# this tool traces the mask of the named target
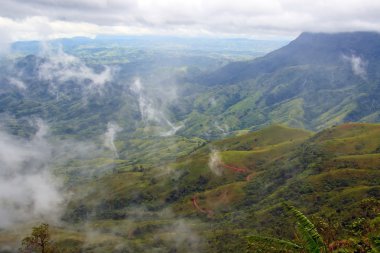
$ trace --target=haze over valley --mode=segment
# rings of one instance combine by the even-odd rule
[[[341,10],[342,1],[305,3],[300,1],[237,2],[217,1],[189,2],[113,1],[29,1],[5,1],[0,14],[0,204],[0,252],[376,252],[380,251],[380,73],[380,19],[374,14],[380,7],[375,1],[348,1]]]

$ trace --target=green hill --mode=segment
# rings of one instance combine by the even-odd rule
[[[345,239],[352,240],[351,250],[372,237],[379,232],[377,211],[380,206],[380,124],[351,123],[330,128],[315,134],[307,131],[276,125],[257,131],[212,142],[190,154],[164,166],[138,167],[123,167],[123,163],[116,164],[115,171],[95,178],[88,178],[72,184],[67,190],[73,195],[65,213],[65,225],[54,228],[53,235],[58,244],[73,250],[83,248],[85,252],[102,252],[121,244],[120,250],[146,252],[175,250],[182,252],[192,249],[204,252],[235,252],[244,250],[246,246],[244,236],[249,233],[279,236],[292,239],[294,235],[288,228],[292,221],[281,208],[281,202],[286,201],[298,207],[311,218],[328,243]],[[219,157],[219,174],[210,170],[210,158],[217,150]],[[11,234],[1,233],[0,240],[10,240]],[[176,237],[182,235],[188,239],[178,242]],[[187,241],[192,234],[194,242]],[[361,221],[359,228],[354,225]]]

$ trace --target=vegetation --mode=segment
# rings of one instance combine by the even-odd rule
[[[261,243],[253,248],[259,252],[268,252],[268,244],[274,253],[280,247],[290,252],[306,250],[310,244],[309,253],[321,246],[321,240],[315,232],[321,236],[329,252],[376,252],[379,246],[378,241],[380,229],[379,211],[380,207],[379,171],[380,161],[377,157],[380,137],[379,124],[346,124],[315,133],[286,127],[278,125],[237,136],[215,141],[200,147],[190,154],[168,164],[157,167],[151,164],[128,165],[123,159],[116,160],[107,172],[85,176],[68,173],[79,168],[91,168],[107,162],[103,159],[73,161],[65,167],[57,167],[57,172],[66,175],[72,197],[64,215],[65,227],[54,227],[51,236],[57,246],[75,252],[112,251],[116,244],[127,252],[147,252],[154,248],[164,251],[173,250],[184,252],[189,248],[203,252],[244,252],[250,244],[243,239],[250,234],[260,235],[250,239]],[[219,150],[221,163],[245,169],[243,174],[224,167],[220,176],[211,172],[208,163],[211,150]],[[0,242],[16,240],[11,234],[0,231]],[[285,208],[279,204],[284,201],[293,206],[302,206],[302,213],[289,206]],[[187,245],[185,240],[175,241],[183,236],[192,238],[191,246]],[[293,233],[294,219],[297,223],[297,236]],[[336,144],[350,142],[342,147]],[[194,207],[194,198],[198,207]]]
[[[22,240],[22,248],[20,248],[19,252],[22,253],[38,253],[36,252],[45,253],[53,253],[54,249],[51,241],[50,238],[51,237],[49,229],[49,225],[45,223],[42,224],[34,227],[33,226],[31,235],[26,237]]]
[[[302,243],[301,245],[288,241],[274,238],[255,236],[249,236],[248,239],[250,243],[250,247],[256,252],[259,247],[266,247],[266,252],[273,251],[286,251],[290,250],[294,251],[314,253],[327,253],[327,248],[321,236],[312,222],[301,212],[294,207],[286,204],[284,204],[286,209],[296,218],[297,222],[297,231]]]
[[[297,229],[298,235],[296,238],[297,242],[268,237],[253,235],[247,237],[249,244],[248,251],[257,252],[305,252],[312,253],[335,252],[378,252],[379,244],[377,240],[378,236],[376,236],[372,239],[367,238],[355,245],[355,243],[352,239],[346,240],[345,239],[331,242],[327,247],[326,245],[327,241],[319,233],[316,226],[301,212],[294,207],[287,204],[284,204],[286,210],[290,212],[297,219]],[[359,226],[362,226],[357,223],[365,223],[366,218],[361,218],[351,226],[355,229]],[[361,203],[378,202],[374,205],[378,207],[380,202],[373,199],[366,199]],[[331,233],[334,228],[324,227],[319,227],[320,230]],[[363,232],[366,229],[361,228]]]
[[[111,50],[91,48],[73,48],[76,54],[86,61],[96,74],[105,68],[98,63],[113,62],[118,70],[102,89],[89,92],[85,87],[91,80],[48,81],[39,79],[39,69],[46,59],[31,55],[17,59],[0,70],[3,82],[0,93],[0,113],[3,129],[25,139],[33,139],[38,129],[33,119],[40,118],[49,123],[50,131],[47,141],[53,145],[63,139],[74,146],[78,142],[94,146],[69,157],[60,157],[49,163],[52,173],[62,179],[63,184],[60,190],[69,196],[60,227],[52,227],[51,237],[46,224],[33,228],[32,235],[23,240],[23,250],[41,251],[41,237],[46,241],[44,252],[49,252],[52,243],[70,252],[244,252],[251,243],[261,243],[252,250],[288,252],[296,251],[373,252],[379,251],[380,217],[380,125],[366,122],[379,122],[378,54],[372,52],[379,47],[378,34],[366,33],[366,44],[358,34],[333,36],[304,34],[298,39],[283,48],[256,60],[226,64],[225,57],[209,55],[196,57],[168,56],[169,63],[162,64],[162,54],[115,47]],[[158,119],[143,119],[139,97],[130,89],[135,77],[140,77],[152,108],[159,110]],[[371,55],[366,78],[354,75],[351,64],[340,57],[351,52],[360,53],[364,58]],[[20,234],[31,227],[25,225],[0,231],[0,245],[18,248]],[[109,122],[114,122],[122,128],[115,136],[114,144],[117,154],[102,144]],[[25,90],[16,89],[6,77],[16,75],[26,86]],[[179,127],[174,135],[166,136],[169,123]],[[128,55],[129,60],[112,58],[119,53]],[[308,41],[315,41],[314,47],[309,45],[306,56],[303,50]],[[164,92],[175,87],[178,98]],[[50,92],[52,83],[57,84],[57,93]],[[297,223],[297,236],[293,232],[294,216]],[[282,201],[290,204],[284,210]],[[250,234],[261,236],[249,236],[250,244],[245,238]],[[300,207],[302,212],[295,210],[292,206]],[[216,70],[205,74],[204,69]],[[370,49],[363,51],[362,44]]]

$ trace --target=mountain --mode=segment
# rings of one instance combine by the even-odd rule
[[[204,115],[213,116],[213,121],[228,125],[231,130],[246,128],[257,129],[267,124],[278,123],[315,130],[350,121],[361,122],[380,122],[380,102],[378,98],[380,94],[380,80],[378,72],[380,59],[380,34],[367,32],[357,32],[353,33],[325,34],[304,33],[287,45],[262,57],[249,61],[231,63],[215,71],[197,77],[194,81],[211,88],[208,92],[194,101],[199,116],[189,119],[189,125],[194,125],[196,121]],[[199,127],[194,128],[189,131],[205,131]],[[210,122],[202,125],[210,126],[214,122]],[[213,103],[208,102],[212,97]],[[212,105],[217,105],[217,110]]]
[[[367,32],[328,34],[304,33],[287,45],[262,57],[247,61],[231,62],[212,51],[201,54],[196,50],[192,51],[188,40],[188,49],[182,54],[149,48],[148,38],[141,38],[134,42],[144,41],[143,49],[128,48],[123,60],[108,64],[115,54],[125,42],[131,42],[134,38],[121,38],[108,48],[104,48],[104,43],[113,42],[111,38],[92,40],[81,38],[63,41],[66,48],[78,56],[74,56],[54,47],[45,52],[2,61],[0,73],[0,116],[2,120],[2,128],[18,136],[31,137],[37,131],[32,119],[39,118],[47,122],[53,136],[63,138],[99,140],[107,131],[108,124],[115,123],[119,128],[118,151],[122,159],[128,157],[130,164],[148,164],[177,158],[179,155],[164,151],[168,146],[170,150],[181,150],[180,156],[187,155],[208,141],[246,131],[257,130],[272,124],[281,124],[315,131],[346,122],[380,122],[380,79],[378,74],[380,53],[380,34]],[[219,44],[227,46],[235,40],[223,41]],[[208,45],[214,41],[207,40],[196,45]],[[79,43],[90,43],[91,47],[81,47]],[[178,41],[172,38],[167,43]],[[151,155],[155,150],[158,155]],[[163,37],[156,40],[163,41]]]
[[[329,245],[344,245],[346,252],[365,252],[378,247],[380,182],[380,125],[375,123],[380,121],[380,81],[379,76],[380,34],[362,32],[357,33],[327,34],[304,33],[287,45],[262,57],[253,59],[251,53],[226,51],[235,56],[231,59],[223,53],[231,40],[221,42],[220,47],[211,50],[207,46],[215,42],[207,40],[181,53],[176,53],[178,47],[170,48],[175,39],[161,49],[154,48],[163,41],[157,39],[151,48],[146,38],[135,41],[136,48],[122,46],[131,39],[120,38],[108,49],[109,38],[64,40],[63,50],[55,46],[35,55],[20,56],[0,61],[0,159],[0,181],[5,189],[1,199],[5,203],[0,222],[0,251],[17,248],[22,236],[37,222],[48,221],[52,227],[52,238],[59,247],[71,252],[240,252],[247,250],[246,234],[259,234],[294,239],[294,223],[280,205],[285,201],[302,210],[315,224]],[[17,44],[20,53],[33,51],[36,44]],[[239,61],[241,53],[252,60]],[[237,44],[254,45],[242,40]]]
[[[70,49],[77,57],[53,49],[45,55],[20,57],[10,62],[2,62],[1,111],[15,133],[24,134],[22,118],[31,116],[43,118],[51,123],[54,133],[62,135],[96,136],[104,132],[108,122],[115,121],[121,126],[125,135],[130,136],[147,129],[142,122],[139,100],[148,101],[156,115],[150,114],[150,129],[159,127],[163,131],[172,131],[174,126],[179,127],[176,131],[177,135],[189,138],[198,137],[209,140],[222,137],[243,129],[255,130],[271,124],[280,124],[312,130],[319,130],[346,122],[380,122],[380,78],[378,73],[380,58],[380,34],[367,32],[350,33],[328,34],[304,33],[287,45],[262,57],[247,61],[230,61],[211,50],[201,54],[196,50],[192,51],[190,46],[180,55],[166,49],[150,51],[148,38],[140,38],[144,43],[144,49],[128,49],[123,61],[113,62],[105,59],[114,59],[121,42],[134,40],[130,38],[116,40],[116,46],[105,48],[103,43],[113,40],[105,38],[92,41],[87,39],[86,43],[94,43],[91,47],[83,49],[77,45],[83,38],[65,41],[65,45],[75,45]],[[141,80],[143,96],[138,96],[131,89],[137,79]],[[209,45],[212,41],[207,40],[199,44]],[[220,41],[221,46],[232,42]],[[26,86],[24,91],[16,86]],[[81,71],[87,75],[77,75]]]
[[[350,33],[327,34],[323,33],[303,33],[297,38],[289,44],[262,57],[251,61],[232,63],[216,71],[209,76],[210,80],[205,82],[208,84],[219,84],[234,83],[255,78],[259,75],[274,73],[282,69],[297,66],[309,65],[318,66],[334,66],[342,64],[342,57],[354,55],[362,58],[365,62],[370,63],[367,69],[373,79],[377,77],[375,71],[380,55],[379,47],[380,43],[380,34],[368,32],[354,32]]]

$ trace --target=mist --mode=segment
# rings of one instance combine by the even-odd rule
[[[104,146],[112,151],[113,153],[114,158],[118,158],[119,157],[117,149],[114,142],[116,137],[117,133],[121,131],[122,129],[120,126],[113,122],[109,122],[107,125],[107,130],[105,134],[104,135]]]
[[[222,133],[223,136],[225,136],[229,134],[229,128],[227,124],[224,124],[220,125],[216,120],[214,123],[215,128]]]
[[[48,82],[53,93],[58,92],[61,85],[68,81],[72,81],[77,85],[82,87],[85,93],[101,93],[102,90],[107,83],[112,81],[114,72],[110,67],[103,65],[104,69],[100,71],[96,71],[88,66],[80,59],[72,55],[65,53],[61,47],[54,49],[45,43],[41,50],[40,55],[44,60],[38,70],[38,76],[40,80]]]
[[[49,167],[49,163],[52,156],[52,146],[45,140],[46,128],[40,123],[41,127],[32,140],[24,140],[0,131],[0,228],[7,228],[12,226],[17,223],[23,223],[35,220],[47,220],[53,222],[57,222],[60,217],[65,197],[61,190],[61,181],[53,175]]]
[[[157,135],[165,137],[174,135],[177,131],[183,127],[182,123],[177,125],[170,121],[167,115],[167,106],[170,102],[174,100],[176,96],[173,87],[161,87],[157,85],[150,87],[144,85],[140,78],[136,78],[130,87],[131,91],[137,96],[138,104],[142,120],[145,126],[158,125],[160,129],[157,134]]]
[[[338,34],[315,33],[308,29],[292,42],[275,42],[283,35],[294,36],[310,26],[299,19],[315,24],[311,15],[293,19],[279,3],[271,19],[271,6],[262,5],[255,17],[251,4],[234,7],[234,3],[198,6],[177,10],[180,5],[168,3],[155,16],[148,1],[138,8],[149,9],[149,29],[158,29],[156,33],[144,36],[126,36],[122,33],[100,33],[90,31],[95,37],[60,38],[43,42],[33,41],[19,41],[11,45],[13,55],[0,60],[0,70],[0,123],[0,253],[5,241],[10,250],[16,250],[34,227],[42,223],[49,223],[52,244],[58,251],[87,252],[243,252],[256,246],[247,235],[278,237],[304,244],[289,228],[295,221],[284,213],[281,204],[284,200],[303,211],[319,224],[342,224],[339,229],[323,230],[327,243],[341,243],[358,222],[374,223],[367,208],[375,204],[371,198],[377,195],[377,158],[380,150],[378,125],[371,123],[380,121],[378,77],[372,72],[380,58],[376,53],[380,43],[380,34],[366,33]],[[271,25],[276,39],[272,41],[259,41],[252,30],[264,28],[277,20],[281,25]],[[192,22],[189,13],[212,14],[215,24]],[[70,21],[70,13],[63,13],[69,20],[58,23],[43,16],[38,24],[56,25],[63,29]],[[373,238],[362,237],[364,230],[348,238],[362,247]],[[175,36],[162,36],[159,30],[171,27]],[[94,4],[87,1],[77,11],[81,15]],[[263,27],[246,28],[258,18],[263,20]],[[194,26],[210,34],[202,38],[192,31]],[[193,35],[188,38],[176,33],[178,26]],[[131,24],[140,24],[141,11],[131,18]],[[116,2],[103,0],[101,4],[118,6]],[[171,22],[163,14],[172,12],[174,18]],[[283,20],[298,24],[280,31],[288,25]],[[308,200],[320,200],[313,205],[304,205]],[[38,1],[37,7],[43,7],[47,1]],[[78,24],[85,32],[89,24]],[[37,22],[32,16],[30,22]]]
[[[357,76],[361,77],[362,79],[366,79],[367,77],[367,72],[366,70],[367,62],[359,56],[354,55],[348,56],[344,55],[343,58],[344,60],[348,61],[351,65],[352,72]]]
[[[202,240],[198,233],[194,231],[191,227],[186,221],[182,219],[178,219],[170,226],[166,229],[172,234],[172,238],[170,241],[174,246],[176,250],[180,251],[181,252],[202,252],[201,247],[202,249]]]
[[[27,139],[12,135],[8,133],[0,128],[0,228],[9,228],[17,224],[40,221],[56,224],[61,222],[61,218],[66,209],[66,205],[71,197],[71,192],[66,189],[62,176],[62,172],[58,173],[57,169],[61,166],[68,166],[68,162],[75,160],[89,160],[99,157],[103,154],[103,149],[91,141],[87,142],[72,140],[62,140],[55,138],[51,138],[49,127],[44,120],[32,118],[29,120],[37,130],[33,136]],[[105,138],[108,142],[112,151],[117,155],[117,151],[113,143],[116,133],[121,130],[117,125],[111,123]],[[91,177],[105,172],[103,170],[93,169],[77,171],[82,178]],[[64,173],[70,173],[68,169]]]
[[[13,85],[20,90],[25,90],[26,88],[26,84],[22,81],[19,79],[15,77],[9,77],[8,80],[11,85]]]
[[[220,176],[223,174],[223,169],[221,166],[222,162],[220,154],[221,153],[217,150],[213,149],[210,154],[209,156],[208,165],[209,168],[215,175]]]

